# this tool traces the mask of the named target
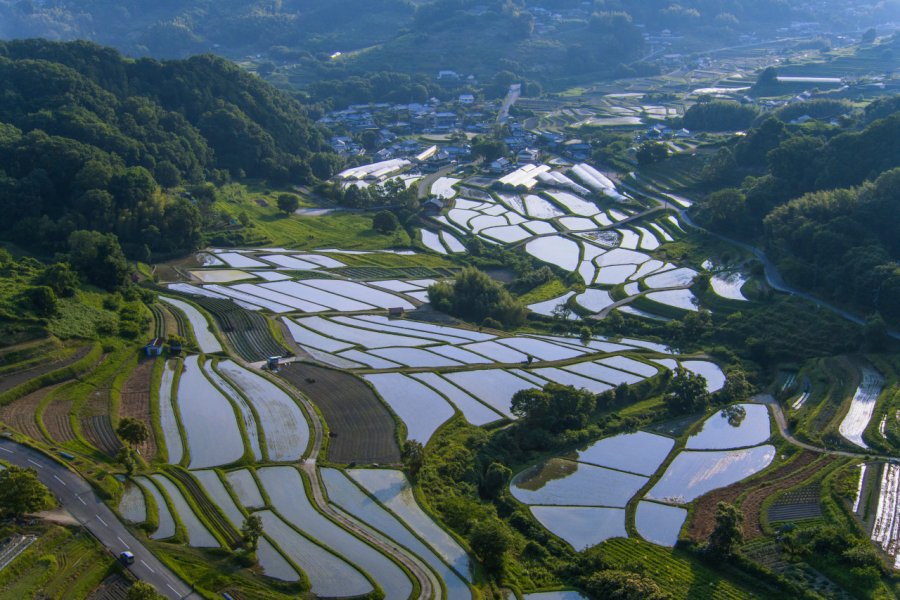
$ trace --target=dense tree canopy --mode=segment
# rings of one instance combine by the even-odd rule
[[[892,326],[900,322],[900,221],[898,217],[900,174],[900,103],[887,99],[873,103],[858,121],[859,125],[808,127],[787,124],[776,117],[768,117],[732,146],[722,148],[703,173],[717,189],[701,200],[695,208],[698,220],[712,229],[749,239],[759,239],[788,281],[829,298],[857,307],[869,314],[880,313]],[[839,105],[824,104],[813,110],[835,110]],[[737,187],[722,187],[723,183],[741,185]],[[881,117],[870,121],[869,114]]]
[[[435,308],[462,318],[478,322],[491,319],[507,327],[515,327],[524,322],[528,310],[504,288],[502,284],[492,279],[484,272],[474,268],[466,268],[458,274],[453,282],[439,282],[428,288],[429,300]]]
[[[52,499],[47,489],[40,481],[35,470],[31,468],[27,469],[15,466],[11,466],[0,472],[0,516],[20,516],[26,513],[40,511],[52,506]]]
[[[160,184],[167,189],[183,181],[198,182],[215,173],[267,177],[280,182],[307,182],[312,175],[306,157],[324,147],[322,138],[299,103],[229,62],[207,55],[180,61],[128,60],[114,51],[84,41],[65,44],[29,40],[0,43],[0,191],[0,208],[7,217],[0,229],[21,243],[47,251],[61,251],[71,231],[86,229],[118,235],[128,256],[143,258],[148,251],[166,253],[194,249],[199,243],[200,214],[190,200],[161,193]]]

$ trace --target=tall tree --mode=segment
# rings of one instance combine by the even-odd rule
[[[708,403],[707,380],[701,375],[687,370],[682,367],[677,367],[674,376],[670,380],[666,396],[666,401],[672,412],[676,414],[681,414],[704,409]]]
[[[277,200],[277,205],[280,211],[288,215],[294,213],[299,207],[299,199],[295,194],[283,193],[278,195]]]
[[[735,505],[722,502],[718,502],[715,519],[717,523],[707,542],[707,550],[711,555],[727,557],[733,555],[743,540],[743,533],[742,526],[744,515]]]
[[[473,525],[469,533],[469,542],[473,551],[484,566],[489,575],[500,578],[504,571],[506,553],[510,546],[512,541],[509,533],[498,519],[485,519],[477,522]]]
[[[151,584],[143,581],[137,581],[129,588],[126,594],[126,600],[163,600],[166,596],[161,595]]]
[[[24,468],[16,466],[12,466],[0,472],[0,515],[5,517],[22,515],[47,509],[53,505],[53,501],[48,489],[41,483],[35,470],[31,468]]]
[[[410,439],[404,443],[401,454],[401,458],[408,474],[413,478],[416,477],[423,466],[425,461],[425,454],[423,445],[419,441]]]
[[[260,515],[250,515],[245,519],[241,529],[243,541],[249,550],[254,551],[258,548],[258,541],[263,532],[263,524]]]
[[[132,446],[138,446],[147,440],[149,436],[149,430],[145,422],[131,417],[125,417],[121,419],[116,431],[119,437],[124,441]]]

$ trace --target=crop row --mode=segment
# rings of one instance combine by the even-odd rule
[[[603,545],[605,558],[616,566],[633,565],[639,564],[643,567],[645,575],[649,576],[663,588],[672,592],[674,596],[696,599],[708,598],[725,599],[742,599],[748,597],[748,590],[742,589],[731,582],[687,559],[676,556],[672,551],[654,545],[616,537]]]
[[[197,483],[195,479],[179,468],[173,468],[166,471],[182,485],[208,522],[220,533],[230,546],[235,547],[240,543],[241,536]]]
[[[288,352],[273,337],[265,317],[258,313],[241,308],[231,301],[211,298],[194,298],[195,302],[212,314],[237,354],[247,361],[258,361],[270,356],[283,356]]]

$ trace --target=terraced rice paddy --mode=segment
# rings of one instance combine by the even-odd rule
[[[692,372],[703,376],[707,382],[707,392],[713,393],[721,389],[725,385],[726,378],[720,367],[714,363],[708,361],[690,360],[680,362],[685,369]]]
[[[212,366],[208,360],[203,365],[204,374],[238,409],[241,415],[243,428],[246,433],[249,446],[255,460],[261,461],[263,457],[260,442],[260,433],[256,418],[248,402],[234,387],[230,382],[225,380]]]
[[[530,509],[537,520],[547,529],[571,545],[575,550],[580,551],[612,538],[617,537],[628,537],[625,524],[625,508],[562,506],[535,506]]]
[[[637,506],[635,514],[636,529],[641,537],[648,541],[662,546],[673,547],[678,540],[679,534],[687,515],[687,509],[646,501],[640,501]]]
[[[746,278],[740,272],[727,272],[723,273],[716,273],[710,279],[711,286],[714,292],[722,298],[739,301],[747,301],[741,290],[746,282]]]
[[[160,423],[164,440],[167,446],[168,460],[169,464],[177,464],[181,462],[183,457],[183,445],[176,416],[173,392],[173,388],[177,364],[173,359],[166,362],[161,379],[159,393],[159,399]]]
[[[525,504],[536,505],[624,507],[628,501],[647,481],[646,477],[561,459],[552,459],[523,471],[514,478],[511,485],[511,491],[514,497]]]
[[[299,580],[299,576],[296,571],[290,564],[275,548],[266,538],[262,538],[258,541],[258,545],[256,553],[258,562],[266,576],[278,580],[292,582]]]
[[[309,425],[297,403],[282,389],[262,376],[254,373],[229,360],[218,363],[218,368],[243,394],[253,406],[259,418],[259,423],[265,437],[268,459],[274,461],[294,461],[302,457],[309,443],[310,437]]]
[[[577,454],[577,461],[647,476],[651,476],[659,467],[674,446],[674,440],[658,435],[640,431],[633,433],[621,434],[599,440]]]
[[[265,510],[257,513],[262,520],[264,532],[281,548],[292,562],[302,569],[310,581],[312,593],[322,597],[337,597],[362,595],[370,592],[374,589],[372,585],[360,571],[339,557],[302,535],[271,511]],[[261,563],[263,569],[284,569],[277,560],[273,563]]]
[[[554,311],[561,305],[565,305],[568,299],[576,293],[572,292],[568,292],[563,295],[549,300],[528,305],[528,309],[537,314],[547,316],[553,316]],[[579,319],[578,315],[570,312],[569,319]]]
[[[259,488],[252,474],[249,470],[243,469],[241,470],[231,471],[226,474],[228,482],[241,504],[248,509],[259,508],[265,506],[265,502],[259,490]]]
[[[172,481],[162,474],[155,474],[151,476],[160,487],[164,490],[186,531],[189,545],[193,547],[208,548],[216,548],[220,546],[218,542],[196,515],[179,488]]]
[[[894,559],[894,569],[900,568],[900,510],[898,510],[898,500],[900,500],[900,465],[888,463],[883,466],[879,489],[879,494],[874,523],[870,538]]]
[[[123,494],[118,506],[118,513],[126,520],[133,523],[140,523],[145,521],[147,517],[147,509],[144,494],[140,488],[135,483],[126,482]]]
[[[150,538],[156,540],[172,538],[176,532],[175,522],[165,498],[163,494],[151,480],[143,476],[138,476],[133,480],[139,484],[144,491],[152,496],[156,505],[157,509],[156,519],[158,524],[156,531],[150,534]]]
[[[537,259],[557,266],[567,271],[574,271],[578,268],[580,251],[578,244],[570,239],[557,235],[551,235],[534,239],[526,244],[525,250]]]
[[[360,568],[376,580],[388,598],[407,598],[412,590],[412,583],[404,572],[387,557],[337,525],[315,510],[308,498],[299,472],[291,467],[266,467],[256,471],[270,499],[272,506],[290,523]],[[341,595],[348,595],[345,587]]]
[[[699,310],[699,302],[690,290],[686,289],[673,289],[675,290],[654,291],[645,295],[646,298],[655,302],[682,310],[695,312]]]
[[[438,573],[447,588],[448,598],[456,600],[466,600],[472,597],[468,586],[459,573],[453,570],[414,532],[398,518],[364,492],[343,472],[333,469],[322,469],[322,475],[330,501],[342,509],[411,551],[422,559]],[[464,572],[465,577],[469,572]]]
[[[501,414],[490,408],[439,375],[435,373],[418,373],[410,375],[436,391],[458,408],[463,414],[467,421],[477,426],[483,425],[505,418]]]
[[[440,177],[432,184],[431,189],[432,194],[444,199],[449,199],[454,197],[457,193],[453,186],[459,183],[461,180],[448,177]]]
[[[726,486],[746,478],[762,470],[771,463],[775,455],[775,449],[770,444],[741,450],[705,452],[682,451],[669,466],[664,475],[647,494],[648,498],[674,504],[685,504],[714,489]]]
[[[228,283],[241,280],[254,278],[255,276],[247,272],[235,269],[220,269],[216,270],[189,271],[191,275],[204,283]]]
[[[883,389],[884,379],[878,372],[868,367],[862,367],[862,379],[852,399],[847,413],[839,426],[839,431],[842,436],[856,446],[866,449],[870,448],[863,439],[863,434],[871,419],[874,412],[878,397]]]
[[[449,565],[464,578],[471,582],[471,565],[469,557],[457,541],[433,521],[421,508],[415,500],[410,485],[403,472],[394,470],[372,470],[354,469],[347,472],[349,476],[385,506],[441,557]]]
[[[203,470],[201,471],[193,471],[192,474],[199,482],[204,492],[212,501],[225,515],[235,529],[240,529],[243,524],[245,518],[243,513],[237,506],[216,472],[211,470]]]
[[[200,351],[204,353],[216,353],[222,351],[222,347],[218,340],[212,332],[209,324],[204,316],[193,306],[181,300],[164,296],[160,296],[160,300],[173,306],[185,314],[189,322]]]
[[[395,414],[403,421],[407,429],[407,439],[417,440],[424,444],[429,440],[438,427],[453,415],[453,407],[441,396],[420,382],[400,373],[367,375],[363,377],[374,386],[374,388]]]
[[[476,371],[464,371],[445,374],[447,379],[505,416],[512,418],[510,404],[512,396],[518,391],[533,388],[534,384],[506,371],[494,369]]]
[[[716,450],[754,446],[764,443],[770,436],[769,414],[766,406],[758,404],[739,404],[728,407],[709,417],[703,424],[701,429],[689,438],[686,443],[686,449]]]
[[[186,435],[190,456],[190,465],[193,470],[228,464],[236,461],[244,455],[244,445],[232,405],[209,381],[204,375],[199,365],[197,356],[190,356],[185,359],[177,394],[178,409]]]

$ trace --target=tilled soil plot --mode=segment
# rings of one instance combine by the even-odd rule
[[[7,424],[16,430],[36,440],[45,440],[36,422],[36,410],[43,398],[62,384],[55,384],[35,391],[7,405],[0,408],[0,420]]]
[[[72,408],[72,400],[64,397],[59,397],[48,403],[44,409],[40,417],[45,427],[53,440],[57,443],[62,443],[75,440],[76,436],[71,424],[71,420],[69,414]]]
[[[716,508],[719,502],[733,503],[738,497],[749,491],[740,506],[744,516],[743,528],[745,539],[751,539],[763,535],[760,523],[760,511],[762,503],[769,496],[782,490],[795,486],[826,466],[828,462],[819,461],[812,464],[819,455],[805,450],[789,463],[769,472],[764,482],[740,482],[711,492],[698,499],[688,526],[688,536],[695,541],[705,541],[714,530]],[[830,462],[830,457],[822,460]]]
[[[112,422],[109,415],[110,397],[110,388],[103,387],[92,390],[88,399],[81,408],[79,416],[80,428],[87,441],[96,448],[111,456],[115,456],[121,445],[112,426]]]
[[[78,361],[90,352],[91,348],[91,344],[88,344],[78,349],[71,355],[64,359],[50,362],[28,369],[0,376],[0,393],[4,392],[29,381],[44,374],[66,367]]]
[[[396,427],[393,417],[371,389],[364,382],[352,375],[334,370],[302,363],[291,363],[282,368],[279,374],[303,393],[319,408],[329,428],[331,436],[328,442],[328,457],[332,462],[367,464],[371,463],[392,464],[400,462],[400,453],[396,438]]]

